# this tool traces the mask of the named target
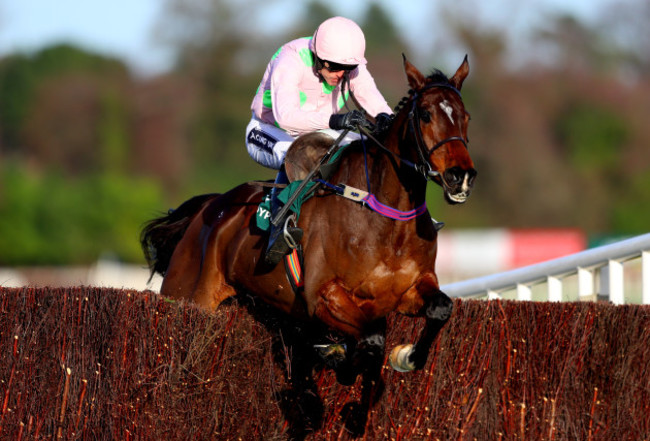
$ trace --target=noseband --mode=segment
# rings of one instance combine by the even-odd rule
[[[417,104],[418,99],[421,95],[421,92],[434,88],[444,88],[452,90],[460,97],[461,93],[457,88],[447,83],[432,83],[417,91],[415,91],[412,98],[412,105],[408,115],[410,130],[414,132],[418,153],[422,164],[416,165],[416,169],[428,179],[441,175],[439,171],[433,169],[427,158],[436,150],[449,142],[458,141],[462,142],[466,149],[468,148],[466,139],[460,136],[451,136],[440,141],[428,149],[424,141],[420,125],[421,118],[418,111]]]

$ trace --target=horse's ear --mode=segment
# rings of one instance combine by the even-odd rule
[[[460,90],[464,81],[467,76],[469,72],[469,67],[468,58],[466,54],[463,62],[454,75],[450,80],[450,82],[456,89]]]
[[[403,56],[404,67],[407,77],[410,88],[414,90],[420,90],[424,87],[425,83],[425,77],[414,65],[409,62],[404,54],[402,54]]]

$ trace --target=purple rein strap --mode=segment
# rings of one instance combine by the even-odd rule
[[[386,217],[397,220],[406,221],[411,220],[425,213],[427,209],[426,203],[424,203],[415,209],[407,211],[401,211],[380,203],[373,194],[369,194],[362,200],[366,205],[374,211]]]
[[[401,211],[383,204],[377,200],[374,194],[370,193],[341,184],[337,186],[322,179],[316,179],[316,181],[332,190],[338,195],[345,197],[354,201],[359,202],[381,215],[395,220],[406,221],[414,219],[427,211],[426,202],[414,209],[407,211]]]

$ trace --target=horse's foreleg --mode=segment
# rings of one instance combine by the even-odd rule
[[[422,369],[426,363],[432,344],[434,340],[451,316],[453,309],[453,301],[443,292],[439,291],[437,295],[432,299],[428,303],[425,310],[425,316],[426,318],[425,327],[410,356],[410,361],[414,364],[416,369]]]
[[[355,302],[347,289],[334,281],[321,288],[314,310],[314,314],[317,318],[328,326],[344,333],[352,337],[356,343],[350,349],[345,363],[337,370],[339,374],[339,381],[345,384],[353,383],[360,371],[369,370],[369,366],[376,366],[380,367],[384,357],[386,324],[384,319],[371,321],[361,307]]]
[[[425,326],[417,342],[413,345],[401,345],[394,348],[389,358],[391,366],[396,370],[404,372],[423,368],[427,360],[432,345],[434,340],[440,331],[449,319],[453,310],[453,301],[443,292],[438,290],[436,294],[427,301],[424,307],[424,315],[426,319]]]
[[[351,336],[358,340],[364,337],[364,328],[368,320],[366,315],[356,303],[352,301],[349,291],[334,281],[322,287],[316,298],[313,313],[320,321],[333,328]]]

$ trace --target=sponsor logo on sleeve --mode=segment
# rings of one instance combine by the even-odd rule
[[[277,141],[278,140],[264,132],[258,128],[253,128],[249,133],[248,138],[248,142],[267,152],[272,153],[273,148]]]

